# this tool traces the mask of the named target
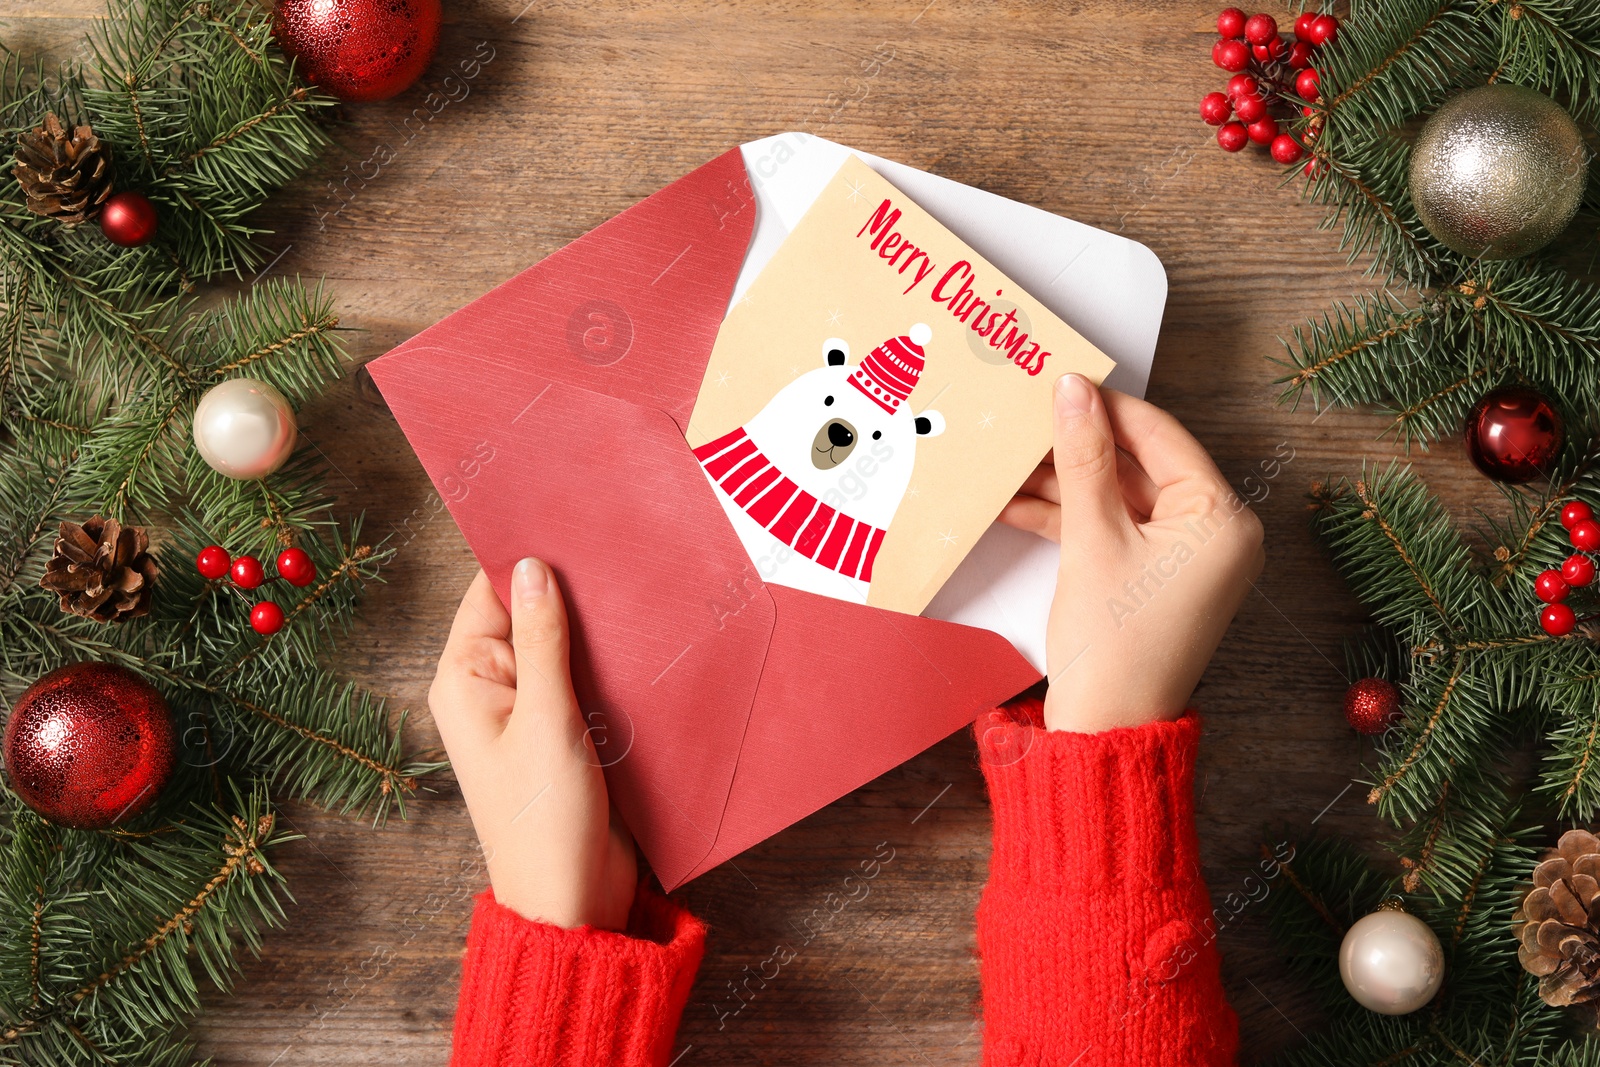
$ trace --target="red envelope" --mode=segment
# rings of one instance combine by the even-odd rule
[[[560,578],[573,621],[573,678],[597,743],[612,795],[664,887],[672,890],[901,763],[1037,681],[1039,675],[1005,639],[990,631],[882,610],[761,582],[683,435],[750,238],[757,208],[739,150],[734,149],[642,202],[370,364],[371,374],[503,601],[515,561],[532,554],[547,560]]]

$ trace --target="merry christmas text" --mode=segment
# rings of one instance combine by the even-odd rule
[[[987,287],[979,284],[975,266],[963,258],[942,271],[928,287],[929,299],[943,306],[950,316],[967,327],[1031,376],[1040,374],[1050,354],[1017,323],[1017,308],[1002,312],[977,292]],[[891,268],[908,280],[903,292],[909,294],[940,270],[927,253],[895,228],[903,213],[886,197],[857,233],[857,239],[870,234],[870,248]],[[1003,289],[995,289],[995,297],[1003,296]]]

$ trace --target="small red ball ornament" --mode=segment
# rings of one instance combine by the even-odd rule
[[[292,547],[279,554],[276,561],[276,567],[278,574],[292,585],[302,587],[309,585],[316,578],[316,568],[308,553],[297,547]]]
[[[136,191],[124,191],[112,195],[103,205],[99,221],[103,233],[109,241],[121,247],[132,248],[146,244],[155,236],[158,222],[156,208],[148,198]]]
[[[230,573],[234,584],[245,590],[252,590],[261,585],[264,580],[264,570],[258,559],[247,555],[240,557],[233,562]]]
[[[1323,14],[1314,19],[1308,28],[1309,39],[1310,43],[1316,46],[1321,46],[1336,39],[1339,22],[1335,16]]]
[[[1600,551],[1600,522],[1591,519],[1582,521],[1574,525],[1568,533],[1573,546],[1583,552],[1593,552]]]
[[[392,97],[412,86],[430,64],[440,38],[441,0],[279,0],[273,18],[273,31],[284,51],[296,59],[298,72],[325,90],[346,102],[378,101]]]
[[[273,601],[264,601],[255,605],[250,614],[250,625],[255,631],[264,636],[269,636],[279,631],[284,624],[285,616],[281,607]]]
[[[1296,92],[1301,98],[1309,102],[1316,102],[1319,98],[1319,73],[1313,68],[1308,68],[1300,71],[1295,80]]]
[[[1236,40],[1222,40],[1217,42],[1213,49],[1213,61],[1218,67],[1231,72],[1242,72],[1250,63],[1250,49],[1244,42]]]
[[[1246,13],[1238,8],[1229,8],[1224,10],[1218,15],[1217,30],[1221,37],[1230,39],[1238,38],[1244,34],[1247,21]]]
[[[1253,96],[1258,95],[1260,86],[1256,78],[1247,74],[1236,74],[1227,82],[1226,95],[1230,101],[1235,101],[1243,96]]]
[[[1465,423],[1465,438],[1469,455],[1474,464],[1485,476],[1500,482],[1518,484],[1546,476],[1558,457],[1563,440],[1563,425],[1561,416],[1549,399],[1534,390],[1518,386],[1505,386],[1490,391],[1470,410]]]
[[[1398,689],[1386,679],[1371,677],[1359,680],[1348,688],[1343,706],[1345,715],[1350,726],[1362,734],[1371,735],[1381,734],[1390,727],[1399,715],[1401,698]]]
[[[1270,115],[1250,124],[1247,129],[1248,136],[1253,143],[1264,145],[1270,145],[1279,136],[1279,125]]]
[[[1244,148],[1248,140],[1248,134],[1245,126],[1238,122],[1228,122],[1217,129],[1217,138],[1219,146],[1226,152],[1237,152]]]
[[[1318,13],[1308,11],[1301,14],[1297,17],[1293,25],[1293,32],[1301,44],[1309,41],[1311,26],[1318,17]]]
[[[176,737],[169,710],[160,693],[132,672],[112,664],[82,663],[52,671],[31,685],[17,702],[6,725],[3,742],[4,764],[13,790],[28,806],[51,822],[82,829],[102,829],[128,821],[150,806],[168,783],[176,760]]]
[[[1287,134],[1280,134],[1271,143],[1270,151],[1274,160],[1281,164],[1290,165],[1299,161],[1304,156],[1304,151],[1300,144],[1291,136]]]
[[[196,560],[196,567],[201,576],[209,580],[217,580],[222,578],[228,573],[232,561],[227,551],[220,546],[212,545],[202,549]]]
[[[1275,19],[1267,14],[1256,14],[1249,17],[1244,26],[1244,37],[1250,44],[1261,45],[1265,44],[1271,39],[1277,36],[1278,29]]]
[[[1548,635],[1559,637],[1572,633],[1576,626],[1576,616],[1572,609],[1564,603],[1552,603],[1542,609],[1539,618],[1541,626]]]
[[[1594,563],[1588,556],[1581,554],[1573,554],[1564,561],[1561,568],[1561,575],[1564,581],[1571,587],[1585,587],[1595,580],[1596,568]]]
[[[1539,599],[1549,603],[1557,603],[1566,599],[1572,589],[1560,572],[1549,568],[1537,576],[1535,582],[1535,592]]]
[[[1594,518],[1594,513],[1589,505],[1580,501],[1572,501],[1563,506],[1560,515],[1561,525],[1570,532],[1577,523]]]
[[[1261,120],[1267,114],[1267,105],[1259,96],[1251,94],[1238,97],[1235,102],[1235,109],[1238,120],[1247,126]]]
[[[1200,104],[1200,115],[1207,124],[1214,126],[1219,126],[1231,117],[1232,109],[1227,97],[1223,93],[1217,92],[1212,92],[1203,97]]]

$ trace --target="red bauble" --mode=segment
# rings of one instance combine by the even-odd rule
[[[1277,121],[1270,116],[1266,116],[1249,125],[1247,129],[1248,136],[1253,143],[1264,145],[1270,145],[1279,134],[1279,127]]]
[[[1568,585],[1574,587],[1584,587],[1594,581],[1596,574],[1596,568],[1594,563],[1588,556],[1581,554],[1573,554],[1564,561],[1561,568],[1561,576]]]
[[[1572,609],[1564,603],[1553,603],[1544,607],[1540,613],[1539,620],[1544,631],[1552,636],[1560,637],[1572,633],[1576,626],[1576,616]]]
[[[261,585],[264,580],[264,571],[260,562],[254,557],[246,555],[239,557],[233,562],[230,572],[234,584],[243,589],[252,590]]]
[[[1244,26],[1244,37],[1251,44],[1266,44],[1269,40],[1277,35],[1277,25],[1275,19],[1267,14],[1256,14],[1249,17]]]
[[[1359,680],[1348,688],[1343,706],[1345,715],[1350,726],[1362,734],[1371,735],[1381,734],[1388,729],[1399,715],[1401,695],[1392,683],[1380,678],[1370,677]]]
[[[1470,411],[1465,421],[1465,438],[1469,455],[1475,466],[1487,477],[1505,483],[1524,483],[1547,475],[1559,456],[1563,440],[1563,425],[1561,416],[1549,399],[1534,390],[1518,386],[1504,386],[1488,392]]]
[[[1295,79],[1296,92],[1300,97],[1310,102],[1316,102],[1319,98],[1319,76],[1317,71],[1313,68],[1302,69]]]
[[[1235,110],[1239,121],[1247,126],[1260,120],[1267,115],[1267,106],[1259,96],[1251,94],[1238,97],[1235,102]]]
[[[298,71],[309,80],[345,102],[380,101],[395,96],[413,85],[431,62],[440,36],[441,0],[280,0],[274,13],[273,30],[284,51],[296,59]]]
[[[1213,48],[1213,61],[1218,67],[1231,72],[1242,72],[1250,63],[1250,49],[1244,42],[1236,40],[1219,40]]]
[[[104,204],[99,219],[100,228],[107,239],[118,246],[129,248],[141,246],[154,238],[157,230],[157,212],[150,200],[142,194],[131,190],[113,194]]]
[[[1299,42],[1304,43],[1309,41],[1311,24],[1319,17],[1317,13],[1308,11],[1301,14],[1297,17],[1293,25],[1293,31]]]
[[[316,578],[316,568],[308,553],[296,546],[280,553],[275,563],[278,575],[297,587],[308,586]]]
[[[1228,122],[1217,129],[1217,140],[1220,147],[1226,152],[1236,152],[1244,148],[1248,140],[1248,135],[1245,126],[1238,122]]]
[[[6,725],[3,743],[4,766],[13,789],[30,808],[54,823],[84,829],[102,829],[130,820],[154,802],[169,780],[176,760],[176,737],[169,710],[160,693],[132,672],[112,664],[82,663],[52,671],[30,686],[17,702]]]
[[[1295,42],[1288,50],[1288,62],[1291,68],[1301,70],[1308,68],[1312,60],[1313,52],[1312,46],[1303,40]]]
[[[1308,30],[1310,43],[1319,47],[1336,39],[1339,24],[1338,19],[1331,15],[1324,14],[1317,17],[1310,25]]]
[[[1578,522],[1594,519],[1593,509],[1586,503],[1579,501],[1572,501],[1563,506],[1560,515],[1560,521],[1563,527],[1570,531]]]
[[[255,605],[250,614],[250,624],[253,629],[264,636],[270,636],[282,628],[285,618],[282,608],[273,601],[264,601]]]
[[[1290,165],[1299,161],[1304,156],[1304,151],[1300,144],[1291,136],[1287,134],[1280,134],[1271,143],[1270,151],[1273,159],[1281,164]]]
[[[1231,116],[1232,108],[1226,96],[1219,92],[1212,92],[1203,97],[1200,103],[1200,114],[1203,120],[1209,125],[1218,126],[1227,121]]]
[[[1256,78],[1248,74],[1236,74],[1227,82],[1226,95],[1230,101],[1235,101],[1241,97],[1259,95],[1259,83]]]
[[[1593,520],[1584,520],[1575,524],[1569,532],[1569,536],[1572,546],[1584,552],[1593,552],[1600,551],[1600,524]]]
[[[232,561],[227,551],[220,546],[210,545],[201,550],[196,559],[197,571],[208,580],[222,579],[228,572]]]
[[[1243,35],[1247,21],[1246,13],[1238,8],[1229,8],[1224,10],[1219,14],[1217,22],[1217,31],[1222,38],[1237,38]]]
[[[1535,593],[1539,599],[1548,603],[1557,603],[1566,599],[1570,592],[1571,588],[1560,572],[1548,568],[1537,576],[1535,582]]]

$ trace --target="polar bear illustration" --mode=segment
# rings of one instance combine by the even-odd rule
[[[824,366],[801,375],[778,391],[745,425],[694,450],[762,580],[837,598],[865,603],[877,552],[910,482],[918,438],[943,433],[945,422],[936,410],[913,415],[908,402],[923,370],[931,329],[919,322],[906,335],[887,339],[852,368],[848,343],[832,337],[823,344]]]

